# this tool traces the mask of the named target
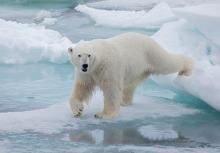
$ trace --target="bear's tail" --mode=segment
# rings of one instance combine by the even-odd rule
[[[182,63],[181,66],[181,68],[179,72],[178,73],[179,76],[190,76],[192,73],[194,66],[194,64],[193,59],[187,56],[183,55],[179,55]]]

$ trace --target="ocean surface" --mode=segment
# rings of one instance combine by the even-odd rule
[[[206,39],[196,28],[189,26],[183,20],[179,21],[168,8],[180,8],[194,4],[196,5],[208,1],[203,0],[195,1],[171,1],[167,0],[162,4],[157,1],[131,1],[127,2],[123,0],[117,3],[113,0],[106,1],[84,0],[0,0],[0,153],[90,153],[143,153],[147,152],[158,153],[175,153],[182,152],[215,153],[220,152],[220,119],[219,104],[213,103],[218,101],[218,75],[211,71],[219,65],[219,45],[210,39]],[[200,46],[205,48],[205,55],[199,53],[198,60],[203,61],[201,65],[206,68],[216,76],[212,88],[208,86],[212,83],[207,80],[207,86],[194,86],[193,83],[204,84],[196,81],[202,81],[197,78],[197,73],[204,73],[198,70],[189,82],[189,86],[183,86],[184,80],[180,80],[178,84],[170,85],[169,79],[177,76],[153,76],[141,84],[136,91],[133,105],[129,107],[122,107],[118,118],[111,120],[98,120],[94,118],[94,114],[103,108],[103,97],[101,91],[97,91],[86,108],[84,115],[80,118],[74,118],[69,109],[68,100],[73,85],[74,75],[74,68],[68,60],[66,49],[80,41],[85,41],[97,38],[107,38],[124,32],[133,31],[146,34],[162,42],[160,32],[170,26],[163,27],[164,23],[180,24],[179,29],[188,30],[182,35],[179,47],[187,50],[185,43],[192,47],[197,45],[193,40],[207,43]],[[164,11],[163,17],[158,13]],[[205,60],[210,61],[206,64]]]

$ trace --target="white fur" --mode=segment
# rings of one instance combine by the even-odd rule
[[[177,72],[181,75],[190,75],[193,67],[193,62],[190,58],[183,55],[177,55],[169,53],[166,51],[153,40],[145,35],[136,33],[126,33],[107,39],[98,39],[87,42],[80,43],[74,47],[70,53],[71,57],[71,60],[76,67],[76,75],[75,86],[70,102],[72,110],[76,116],[80,116],[83,108],[83,102],[90,97],[95,86],[97,86],[104,92],[104,109],[101,113],[97,113],[95,117],[104,118],[111,118],[116,116],[119,112],[120,105],[128,105],[132,104],[132,100],[135,89],[139,83],[151,74],[168,74]],[[84,61],[89,65],[87,73],[82,71],[82,62],[80,62],[82,57],[78,58],[78,54],[85,55],[84,58],[91,54],[91,57]]]

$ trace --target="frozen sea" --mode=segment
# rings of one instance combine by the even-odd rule
[[[102,153],[167,153],[220,153],[220,147],[220,53],[220,2],[216,0],[123,0],[107,0],[103,1],[93,0],[0,0],[0,153]],[[134,103],[131,107],[121,107],[120,116],[112,120],[99,120],[94,118],[94,114],[103,108],[103,97],[101,91],[97,90],[86,109],[84,115],[80,118],[74,118],[69,109],[68,101],[74,78],[74,68],[68,60],[67,48],[81,41],[85,41],[97,38],[106,38],[128,31],[140,32],[150,36],[167,49],[172,52],[182,53],[192,57],[196,64],[194,73],[189,78],[179,77],[175,74],[164,76],[152,76],[139,86],[135,94]]]

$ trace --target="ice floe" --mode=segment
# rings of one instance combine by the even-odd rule
[[[75,9],[89,16],[95,21],[97,25],[102,25],[115,27],[126,28],[156,28],[160,27],[163,23],[175,20],[176,18],[173,14],[169,6],[165,3],[160,3],[153,8],[147,12],[143,10],[139,11],[127,11],[107,10],[97,9],[83,5],[78,5]]]
[[[219,31],[220,23],[220,3],[214,3],[212,4],[203,4],[196,6],[186,7],[182,8],[174,9],[174,12],[180,17],[185,19],[192,24],[203,34],[209,39],[215,43],[219,46],[220,46],[220,29]]]
[[[207,102],[211,106],[220,111],[220,95],[218,94],[220,90],[220,84],[216,83],[220,78],[220,56],[219,47],[205,37],[200,33],[190,24],[184,20],[179,20],[181,21],[171,22],[166,24],[152,37],[165,48],[170,51],[178,53],[182,53],[192,57],[195,62],[195,68],[192,76],[188,77],[177,77],[173,75],[166,77],[156,77],[158,76],[153,77],[156,81],[160,80],[160,82],[169,82],[165,85],[171,84],[175,85],[195,96],[200,98]]]
[[[43,26],[39,26],[34,24],[26,24],[18,23],[14,21],[7,21],[0,19],[0,57],[0,63],[10,64],[19,63],[26,63],[30,62],[32,63],[42,61],[48,61],[58,63],[67,62],[68,58],[66,49],[73,43],[69,39],[63,36],[58,32],[53,30],[47,29]]]
[[[77,129],[83,126],[90,124],[99,124],[107,122],[127,121],[131,121],[137,119],[149,118],[172,117],[178,117],[184,115],[192,115],[199,112],[198,109],[188,108],[180,104],[176,104],[175,102],[153,98],[149,98],[144,96],[137,96],[134,101],[134,104],[130,107],[121,107],[120,113],[119,117],[112,120],[99,120],[94,118],[94,114],[102,110],[103,106],[103,98],[101,93],[97,92],[93,97],[91,103],[86,107],[84,115],[80,118],[74,118],[69,108],[68,103],[61,103],[53,105],[47,108],[29,111],[19,112],[14,112],[0,113],[0,132],[14,132],[18,133],[27,131],[31,131],[50,134],[53,133],[58,133],[67,128],[73,129]],[[101,138],[102,132],[98,131]],[[92,132],[94,135],[94,132],[97,133],[97,130]],[[99,140],[96,141],[99,143]]]

